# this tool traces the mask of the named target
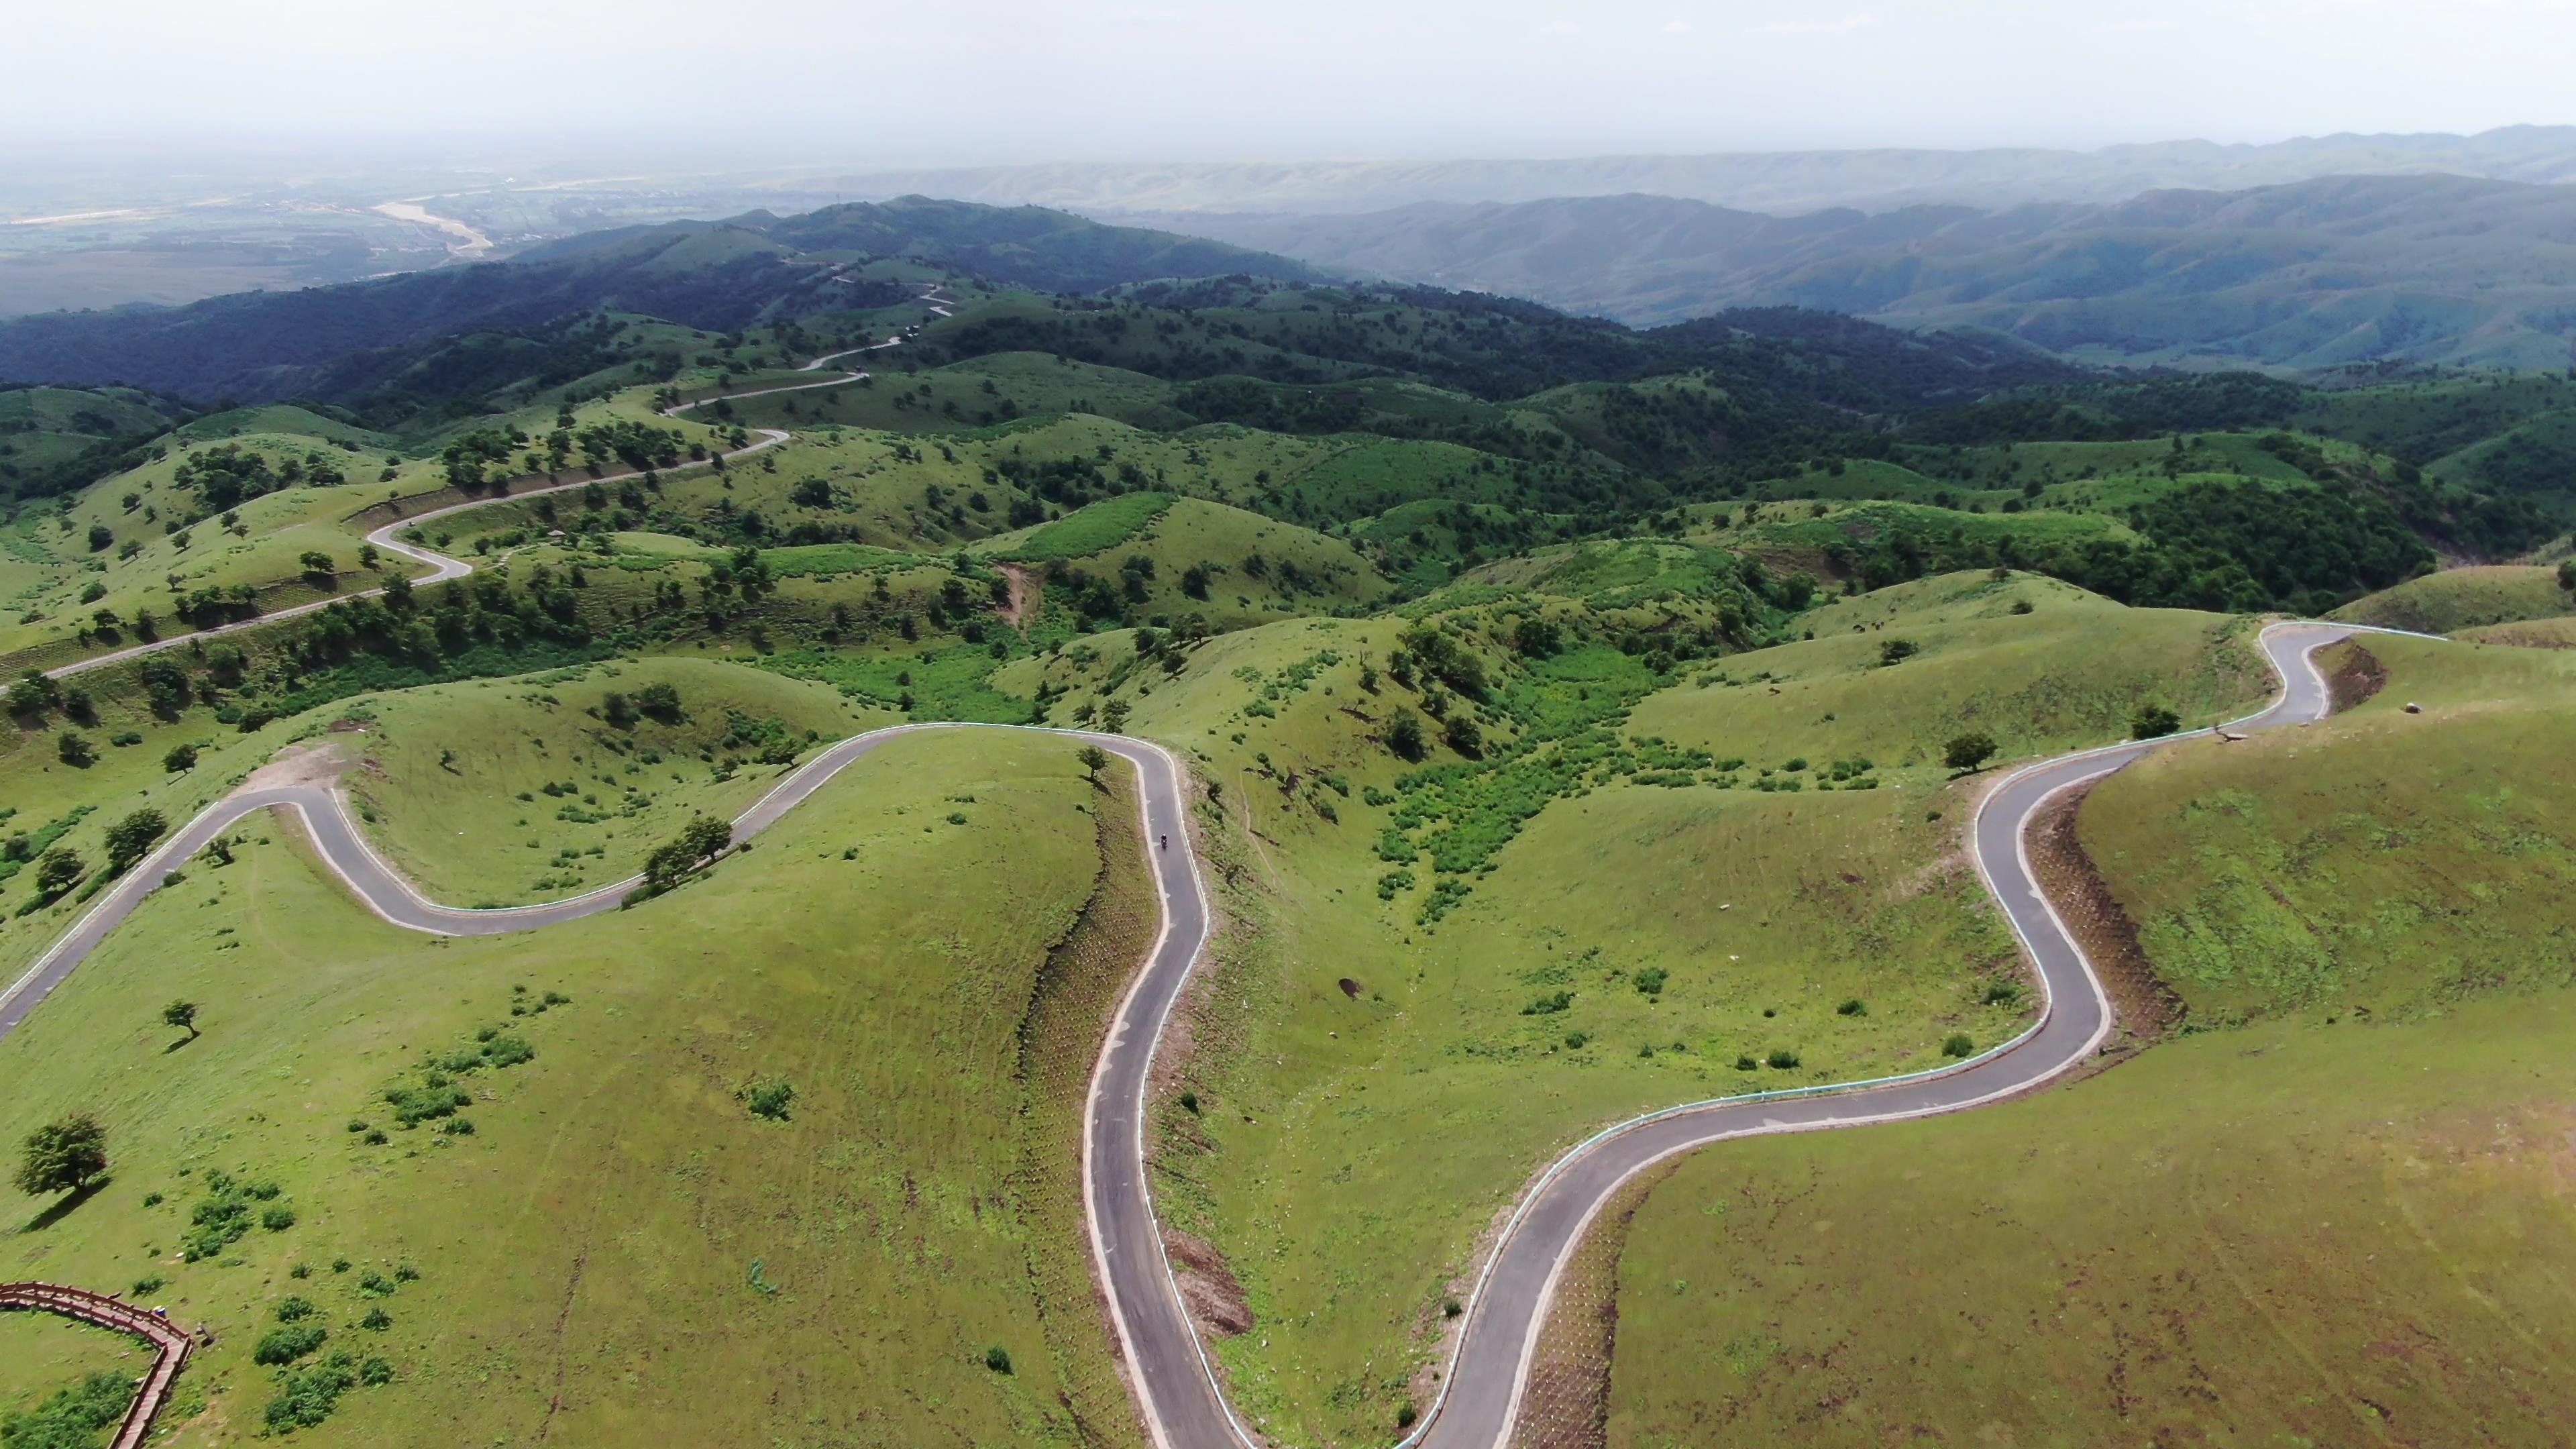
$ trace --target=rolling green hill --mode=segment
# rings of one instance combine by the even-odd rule
[[[1857,1446],[1902,1434],[2091,1442],[2218,1435],[2353,1442],[2426,1424],[2495,1443],[2543,1441],[2568,1396],[2547,1366],[2573,1332],[2567,1304],[2529,1271],[2576,1240],[2561,1181],[2570,1014],[2565,813],[2567,654],[2373,639],[2388,687],[2354,712],[2303,731],[2172,748],[2108,779],[2082,806],[2080,837],[2197,1029],[2110,1073],[2007,1107],[1905,1126],[1744,1142],[1690,1159],[1656,1185],[1628,1228],[1618,1268],[1607,1443],[1646,1446],[1724,1434]],[[1931,1256],[1835,1250],[1834,1245],[1939,1239]]]

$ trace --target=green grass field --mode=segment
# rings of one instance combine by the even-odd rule
[[[1098,870],[1091,788],[1064,744],[1032,737],[941,735],[906,742],[854,769],[702,884],[564,932],[444,941],[386,927],[348,900],[272,824],[251,821],[236,861],[157,895],[0,1048],[0,1139],[73,1109],[97,1112],[111,1132],[111,1181],[65,1211],[30,1203],[0,1249],[0,1271],[116,1288],[160,1275],[154,1298],[218,1338],[192,1365],[167,1442],[226,1443],[258,1432],[280,1375],[251,1358],[287,1296],[310,1300],[333,1348],[388,1359],[394,1383],[349,1390],[315,1442],[453,1445],[462,1424],[476,1440],[622,1442],[642,1433],[742,1444],[789,1432],[832,1443],[1077,1442],[1058,1390],[1107,1371],[1104,1341],[1042,1333],[1019,1210],[1019,1033],[1042,957],[1071,924]],[[479,1028],[532,1046],[534,1060],[457,1077],[471,1100],[452,1116],[400,1127],[385,1091],[423,1088],[427,1058],[474,1051]],[[177,1250],[216,1172],[275,1189],[292,1218],[182,1262]],[[175,1049],[156,1004],[177,995],[201,1001],[204,1038]],[[736,1095],[758,1081],[795,1087],[786,1121],[761,1120]],[[67,1356],[22,1368],[11,1354],[10,1395],[42,1389],[80,1366]]]
[[[1696,1155],[1658,1188],[1632,1226],[1620,1273],[1609,1443],[1660,1448],[1721,1438],[1861,1445],[1902,1437],[2002,1443],[2549,1443],[2572,1401],[2556,1367],[2576,1338],[2576,1316],[2550,1268],[2576,1246],[2566,1187],[2568,1048],[2576,1033],[2567,885],[2576,875],[2563,771],[2574,670],[2561,653],[2373,639],[2392,677],[2377,699],[2328,723],[2233,743],[2189,742],[2110,778],[2083,806],[2081,838],[2189,1011],[2185,1033],[2112,1072],[2011,1105],[1924,1123],[1733,1144]]]

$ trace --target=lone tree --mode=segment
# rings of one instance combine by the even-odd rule
[[[167,823],[160,811],[148,807],[133,812],[108,830],[106,840],[111,874],[120,874],[144,856],[166,831]]]
[[[198,1011],[198,1004],[181,998],[173,1001],[163,1008],[162,1020],[168,1025],[184,1029],[189,1033],[189,1040],[194,1040],[201,1034],[195,1023]]]
[[[77,1112],[38,1129],[25,1140],[21,1164],[14,1180],[21,1191],[33,1195],[84,1189],[108,1167],[104,1129],[91,1114]]]
[[[6,709],[12,715],[33,716],[53,707],[59,702],[59,690],[54,680],[37,670],[29,668],[10,688],[6,697]]]
[[[653,851],[646,861],[644,874],[647,886],[654,891],[666,890],[727,848],[732,842],[731,822],[719,818],[701,817],[691,822],[677,838]]]
[[[1944,763],[1950,770],[1966,772],[1976,769],[1993,756],[1997,750],[1997,744],[1990,735],[1981,731],[1972,731],[1952,737],[1945,746]]]
[[[2163,737],[2174,733],[2180,728],[2180,719],[2176,712],[2164,706],[2150,703],[2139,706],[2131,720],[2133,738],[2141,740]]]
[[[57,895],[78,881],[86,873],[87,865],[76,852],[66,847],[56,847],[45,854],[38,866],[36,881],[39,892],[48,896]]]
[[[1409,709],[1399,709],[1393,715],[1386,734],[1386,743],[1395,754],[1409,761],[1418,761],[1424,753],[1423,731],[1419,716]]]
[[[1077,759],[1084,767],[1092,783],[1097,784],[1100,772],[1107,767],[1110,758],[1106,751],[1096,745],[1085,744],[1077,753]]]
[[[2576,557],[2561,562],[2558,567],[2557,576],[2559,588],[2576,593]]]

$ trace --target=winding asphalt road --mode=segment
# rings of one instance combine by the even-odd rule
[[[2039,972],[2045,1002],[2039,1022],[2014,1040],[1958,1065],[1904,1077],[1686,1104],[1611,1127],[1563,1155],[1521,1201],[1473,1290],[1439,1397],[1405,1445],[1429,1449],[1497,1449],[1509,1441],[1535,1345],[1564,1265],[1603,1202],[1634,1175],[1673,1155],[1735,1137],[1858,1126],[1961,1111],[2041,1087],[2095,1054],[2111,1028],[2111,1008],[2097,976],[2034,879],[2023,840],[2032,818],[2056,794],[2107,774],[2183,735],[2074,753],[2017,769],[1991,789],[1971,826],[1971,856]],[[1211,913],[1186,824],[1186,776],[1174,756],[1148,741],[1071,731],[1041,731],[1096,744],[1137,767],[1142,818],[1162,905],[1163,930],[1116,1012],[1090,1085],[1082,1154],[1093,1261],[1157,1449],[1259,1445],[1227,1405],[1184,1306],[1163,1247],[1143,1158],[1147,1087],[1163,1029],[1209,936]],[[299,813],[324,859],[375,914],[398,926],[443,935],[483,935],[541,928],[616,909],[638,877],[562,901],[508,909],[466,910],[430,902],[369,846],[335,790],[304,784],[240,789],[194,817],[118,883],[0,997],[0,1037],[12,1030],[170,871],[248,814],[276,806]],[[2269,708],[2220,728],[2235,731],[2314,721],[2329,712],[2328,690],[2312,653],[2363,628],[2303,622],[2268,627],[2259,642],[2283,689]],[[899,737],[938,729],[1031,727],[909,723],[839,741],[790,774],[733,822],[737,842],[757,834],[858,760]],[[370,536],[378,545],[434,567],[430,581],[463,576],[472,565],[393,540],[392,531],[482,504],[470,503],[401,521]],[[149,649],[124,651],[57,672],[96,667]],[[776,431],[743,453],[786,440]]]

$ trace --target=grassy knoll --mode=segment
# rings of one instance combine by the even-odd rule
[[[1659,1447],[1735,1437],[1874,1445],[1897,1433],[2004,1442],[2547,1442],[2573,1402],[2555,1367],[2576,1340],[2576,1315],[2543,1266],[2576,1249],[2565,1189],[2569,1045],[2576,1039],[2567,883],[2576,876],[2563,771],[2576,671],[2561,653],[2370,640],[2391,678],[2379,697],[2327,723],[2231,743],[2185,743],[2110,778],[2082,808],[2081,837],[2189,1013],[2185,1033],[2114,1072],[2010,1106],[1902,1127],[1737,1144],[1690,1159],[1633,1220],[1621,1273],[1610,1443]],[[1938,1254],[1879,1250],[1938,1241]]]
[[[2549,618],[2576,612],[2576,597],[2561,587],[2555,567],[2491,565],[2456,568],[2429,574],[2364,597],[2333,612],[2334,619],[2445,635],[2460,629]]]
[[[2327,724],[2232,743],[2189,744],[2107,780],[2083,811],[2084,845],[2138,923],[2144,948],[2195,1018],[2217,1023],[2279,1011],[2406,1020],[2489,991],[2561,985],[2576,978],[2561,901],[2576,864],[2562,825],[2576,805],[2576,785],[2554,766],[2570,742],[2567,708],[2576,698],[2576,661],[2563,652],[2381,638],[2368,642],[2391,676],[2377,697]]]
[[[1290,614],[1356,610],[1383,599],[1390,586],[1369,560],[1345,542],[1229,505],[1153,494],[1131,494],[1099,503],[1023,534],[1005,536],[969,555],[1029,563],[1042,571],[1050,613],[1066,622],[1115,617],[1174,620],[1194,614],[1211,629],[1228,630]],[[1097,594],[1085,580],[1096,581],[1108,594]]]
[[[1646,700],[1632,720],[1639,731],[1777,766],[1794,754],[1816,762],[1867,754],[1882,765],[1938,772],[1941,746],[1951,736],[1975,729],[1992,735],[2004,760],[2122,738],[2138,705],[2156,702],[2179,712],[2187,728],[2248,712],[2268,694],[2272,676],[2250,647],[2250,623],[2186,611],[2129,609],[2056,581],[2034,576],[1946,575],[1835,602],[1799,620],[1815,638],[1731,658],[1698,674],[1699,683]],[[1914,653],[1886,664],[1891,644],[1914,645]]]
[[[995,556],[1021,562],[1045,563],[1097,554],[1129,541],[1168,512],[1176,500],[1169,494],[1146,492],[1124,495],[1086,506],[1070,515],[1029,530],[1023,535],[998,541],[990,550]]]
[[[333,1350],[386,1359],[394,1382],[346,1392],[315,1442],[452,1445],[463,1423],[480,1439],[613,1442],[673,1434],[692,1442],[1081,1442],[1058,1395],[1108,1372],[1104,1341],[1045,1331],[1013,1178],[1022,1159],[1022,1025],[1050,948],[1071,928],[1099,873],[1096,791],[1061,740],[945,734],[911,741],[858,767],[700,885],[562,932],[445,942],[387,928],[346,899],[274,826],[255,821],[234,863],[159,894],[0,1048],[0,1139],[69,1110],[96,1111],[111,1132],[112,1181],[35,1230],[0,1237],[0,1269],[115,1287],[158,1273],[174,1315],[215,1329],[171,1442],[189,1446],[257,1433],[281,1383],[251,1356],[289,1296],[309,1300]],[[483,1057],[516,1040],[533,1059],[448,1073],[467,1104],[407,1130],[387,1089],[429,1092],[428,1057]],[[294,1216],[178,1261],[198,1203],[237,1194]],[[204,1038],[174,1049],[154,1005],[175,995],[201,1001]],[[779,1081],[795,1088],[781,1121],[755,1116],[742,1093]]]
[[[766,791],[794,762],[825,743],[897,717],[864,709],[827,687],[721,661],[650,657],[503,680],[486,680],[362,697],[339,706],[343,749],[365,760],[346,780],[374,843],[433,898],[456,904],[513,904],[568,895],[624,878],[695,814],[731,817]],[[635,701],[659,684],[677,691],[678,713],[649,715]]]
[[[2218,713],[2260,689],[2259,665],[2235,658],[2207,615],[2137,613],[2030,579],[1998,584],[1981,576],[1934,580],[1822,611],[1818,638],[1655,673],[1642,657],[1586,642],[1528,661],[1487,648],[1486,760],[1435,745],[1417,770],[1382,743],[1396,713],[1425,703],[1388,673],[1405,620],[1307,621],[1229,634],[1191,650],[1177,675],[1139,666],[1114,670],[1134,730],[1194,747],[1219,795],[1218,865],[1239,929],[1222,943],[1185,1078],[1200,1109],[1166,1108],[1159,1197],[1181,1226],[1216,1243],[1245,1287],[1256,1326],[1218,1349],[1246,1405],[1286,1439],[1347,1442],[1385,1432],[1439,1343],[1441,1298],[1458,1290],[1478,1235],[1536,1165],[1593,1127],[1641,1109],[1765,1086],[1838,1079],[1934,1064],[1953,1031],[1987,1044],[2027,1019],[2011,947],[1956,849],[1962,799],[1920,754],[1965,698],[2036,688],[2056,711],[2007,747],[2038,748],[2062,735],[2116,738],[2138,692]],[[1482,602],[1471,580],[1451,621],[1482,642],[1484,614],[1528,611],[1529,593]],[[2128,638],[2135,674],[2092,686],[2102,637]],[[1623,575],[1594,590],[1611,606],[1571,616],[1613,630],[1630,607]],[[1922,654],[1880,668],[1878,640],[1919,626]],[[1852,635],[1864,609],[1888,629]]]

